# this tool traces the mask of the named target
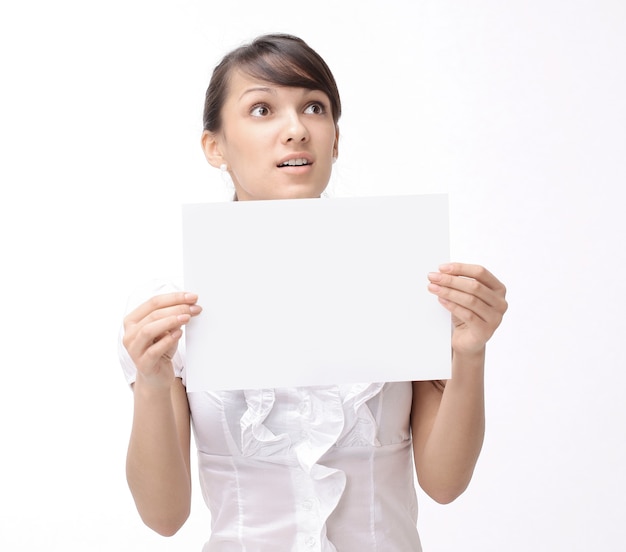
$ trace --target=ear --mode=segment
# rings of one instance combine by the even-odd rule
[[[337,159],[338,155],[339,134],[339,127],[337,126],[336,125],[335,140],[333,147],[333,154],[332,154],[334,159]]]
[[[204,130],[201,137],[201,146],[207,160],[212,167],[219,168],[224,163],[226,162],[222,155],[218,138],[214,133]]]

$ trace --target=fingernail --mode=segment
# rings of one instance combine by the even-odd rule
[[[193,301],[197,300],[198,297],[197,294],[191,293],[185,293],[184,297],[186,301]]]
[[[450,264],[443,264],[439,266],[439,270],[443,272],[450,272],[452,269],[452,265]]]
[[[203,308],[197,305],[191,305],[189,308],[191,314],[197,314],[201,312]]]
[[[432,281],[440,281],[442,277],[442,276],[440,273],[436,272],[432,272],[428,274],[428,279]]]
[[[441,289],[441,287],[439,285],[430,283],[428,286],[428,289],[432,292],[436,293],[440,291]]]

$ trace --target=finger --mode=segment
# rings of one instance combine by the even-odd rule
[[[151,312],[147,316],[137,323],[137,324],[141,325],[149,323],[173,316],[187,315],[194,316],[198,314],[202,311],[201,307],[195,304],[178,304],[173,306],[161,308]]]
[[[508,307],[506,300],[501,296],[485,288],[479,292],[475,293],[471,293],[453,288],[441,286],[431,283],[428,287],[429,291],[437,296],[441,299],[460,306],[474,313],[481,319],[488,323],[494,323],[499,324]],[[472,283],[468,284],[462,284],[466,287],[472,288]]]
[[[137,323],[153,312],[158,310],[177,305],[191,305],[195,304],[198,298],[197,294],[186,292],[176,292],[172,293],[164,294],[154,296],[139,306],[126,316],[126,320],[130,323]]]
[[[130,326],[129,330],[124,334],[123,343],[131,356],[130,358],[143,356],[149,348],[165,336],[179,330],[182,325],[190,321],[190,315],[184,314],[171,316],[141,325]]]
[[[160,357],[165,357],[169,360],[171,360],[170,352],[182,336],[182,330],[179,328],[162,336],[159,340],[155,342],[149,347],[145,351],[143,356],[151,363],[157,362]]]
[[[466,325],[468,328],[472,328],[479,331],[479,333],[487,333],[490,326],[489,322],[480,317],[476,312],[461,305],[443,298],[439,297],[439,302],[460,322]]]
[[[123,324],[125,334],[130,334],[138,332],[141,327],[154,322],[174,316],[179,316],[186,315],[190,317],[195,316],[203,310],[199,305],[193,304],[179,304],[174,306],[162,308],[155,311],[151,312],[146,316],[138,321],[135,320],[133,312],[125,318]]]
[[[495,292],[479,281],[472,278],[460,276],[455,276],[439,273],[429,273],[428,277],[430,281],[429,290],[435,294],[447,297],[445,294],[448,290],[452,290],[479,298],[486,305],[500,309],[502,300],[500,293]],[[449,297],[453,300],[454,294]]]
[[[480,282],[489,288],[489,289],[501,291],[505,289],[504,285],[488,270],[482,266],[478,265],[454,262],[441,265],[439,269],[442,273],[469,278],[472,278]]]
[[[486,322],[490,320],[493,316],[492,314],[493,308],[481,298],[477,295],[451,288],[438,286],[435,284],[430,284],[429,289],[432,293],[436,294],[444,305],[449,304],[448,310],[455,309],[455,311],[461,309],[468,311],[474,316]]]
[[[429,278],[432,283],[446,287],[451,287],[477,296],[483,300],[486,304],[494,308],[499,313],[504,314],[508,308],[508,304],[505,299],[506,295],[506,289],[504,285],[487,270],[478,265],[470,265],[459,263],[453,263],[450,265],[441,265],[445,268],[452,271],[460,272],[460,275],[437,273],[429,273]],[[437,293],[435,289],[429,288],[433,293]]]

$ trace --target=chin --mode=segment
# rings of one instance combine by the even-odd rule
[[[276,190],[276,192],[270,199],[308,199],[319,198],[325,189],[313,188],[308,188],[299,186],[295,186],[288,189],[280,190]]]
[[[320,198],[327,186],[322,186],[318,183],[290,182],[277,182],[275,186],[268,188],[247,189],[235,186],[238,200],[242,201],[251,200],[266,200],[289,199],[305,199]]]

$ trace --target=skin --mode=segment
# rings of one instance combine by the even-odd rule
[[[462,493],[470,482],[483,442],[485,421],[484,406],[484,365],[486,344],[500,323],[507,308],[505,286],[482,266],[451,262],[428,274],[428,289],[451,314],[454,327],[452,338],[452,376],[442,392],[429,382],[414,382],[411,423],[416,470],[420,486],[439,503],[450,503]],[[184,325],[202,310],[194,293],[179,292],[155,296],[130,313],[124,320],[125,335],[123,342],[138,370],[134,387],[134,415],[127,457],[127,479],[139,512],[145,523],[160,534],[173,535],[187,520],[191,503],[190,444],[190,414],[185,390],[180,379],[174,376],[172,361]],[[337,156],[338,130],[329,111],[328,99],[323,92],[271,85],[235,71],[230,82],[229,94],[223,109],[223,128],[217,133],[204,132],[200,141],[209,164],[217,167],[226,162],[240,200],[319,197],[329,181],[333,157]],[[303,167],[277,167],[284,159],[306,157],[311,163]]]
[[[326,94],[320,91],[278,86],[255,79],[239,71],[235,71],[230,77],[229,92],[222,111],[222,129],[214,134],[207,131],[203,133],[201,143],[208,162],[216,168],[226,163],[239,200],[246,200],[319,197],[328,184],[333,158],[337,158],[339,132],[331,113],[330,102]],[[295,167],[279,167],[282,162],[293,158],[305,158],[309,164]]]
[[[419,484],[438,503],[451,503],[466,489],[470,481],[483,443],[485,423],[484,396],[484,369],[486,344],[499,325],[508,307],[505,286],[486,269],[478,265],[452,263],[439,266],[439,272],[429,273],[428,289],[451,314],[454,328],[452,338],[452,378],[446,382],[443,394],[427,382],[412,382],[414,392],[411,417],[415,463]]]

